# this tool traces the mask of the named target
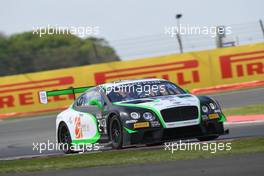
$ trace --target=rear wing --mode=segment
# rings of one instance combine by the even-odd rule
[[[76,97],[75,93],[82,93],[91,88],[95,86],[88,86],[86,87],[81,87],[75,88],[71,87],[71,88],[59,90],[45,91],[40,91],[39,94],[39,100],[41,104],[47,104],[48,102],[48,97],[54,96],[65,95],[73,94],[74,96],[74,100]]]

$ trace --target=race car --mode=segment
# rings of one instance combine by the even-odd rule
[[[224,128],[223,123],[226,119],[218,102],[215,100],[206,96],[195,96],[171,82],[163,79],[139,79],[137,80],[126,80],[99,85],[92,87],[87,87],[71,88],[62,90],[46,91],[39,92],[40,102],[45,104],[48,103],[48,97],[61,95],[82,93],[67,109],[58,114],[56,121],[56,135],[58,144],[66,144],[69,146],[81,144],[110,143],[114,149],[120,149],[127,146],[142,144],[151,145],[173,140],[195,138],[199,140],[212,140],[217,138],[221,135],[228,133]],[[74,152],[75,148],[68,147],[63,151],[66,153]]]

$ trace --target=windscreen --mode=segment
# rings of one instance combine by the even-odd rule
[[[116,102],[125,101],[144,98],[149,98],[153,97],[162,96],[173,95],[186,93],[181,88],[172,83],[165,81],[157,81],[159,82],[153,81],[149,81],[151,82],[140,82],[127,84],[123,84],[116,86],[108,87],[106,93],[108,97],[111,102]]]

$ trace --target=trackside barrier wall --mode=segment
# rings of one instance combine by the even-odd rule
[[[142,78],[164,78],[176,83],[185,88],[190,90],[194,89],[211,87],[219,85],[224,85],[247,82],[264,80],[264,43],[255,44],[235,47],[180,54],[175,54],[163,56],[133,60],[129,61],[113,62],[109,63],[84,66],[33,73],[10,76],[0,77],[0,114],[12,113],[16,112],[20,113],[42,111],[56,109],[64,107],[72,103],[73,95],[53,97],[49,99],[50,103],[46,105],[40,104],[38,100],[38,91],[43,90],[51,90],[75,87],[90,86],[116,80]]]

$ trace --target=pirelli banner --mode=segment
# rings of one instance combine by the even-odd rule
[[[164,78],[176,83],[185,88],[190,89],[204,88],[219,85],[246,82],[257,80],[264,80],[264,42],[259,44],[204,51],[170,55],[126,61],[77,67],[27,74],[3,77],[0,77],[0,114],[16,112],[33,112],[50,110],[60,108],[68,105],[72,102],[73,96],[59,96],[51,98],[49,104],[45,105],[40,104],[38,100],[38,91],[43,90],[53,90],[81,86],[88,86],[100,84],[116,80],[142,78]]]

